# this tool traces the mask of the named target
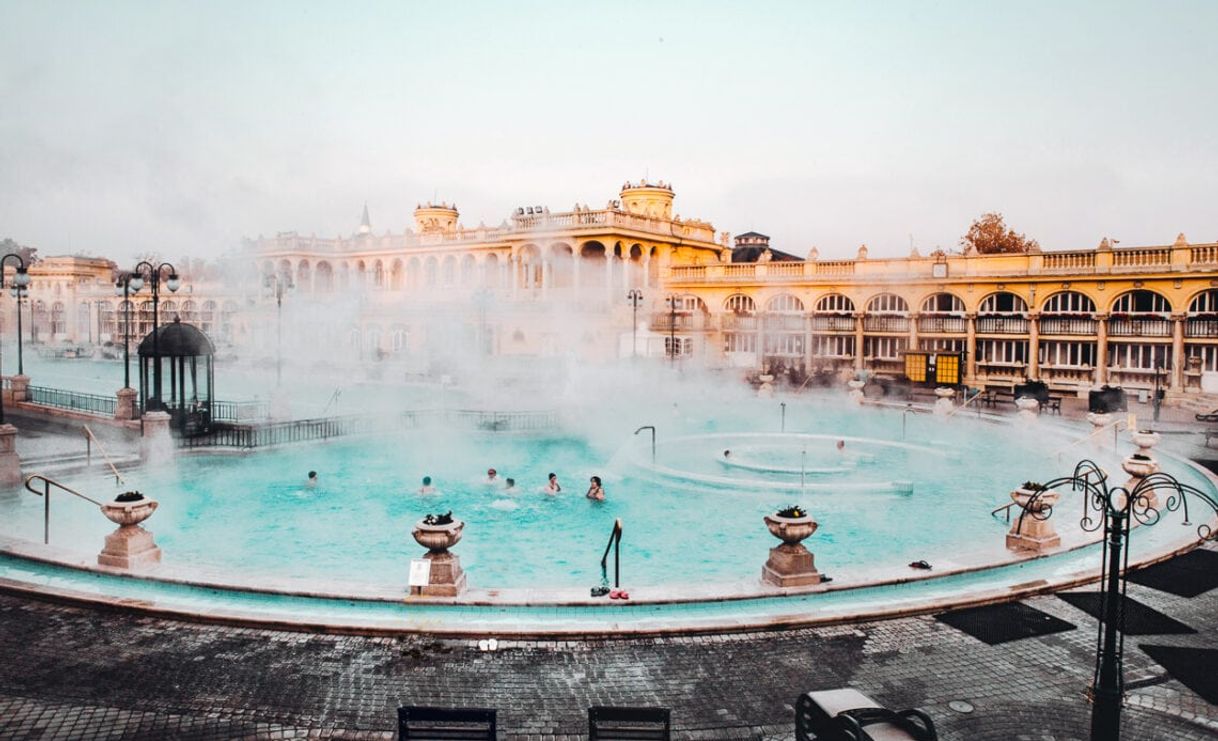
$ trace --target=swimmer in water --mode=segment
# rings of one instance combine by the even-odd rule
[[[501,481],[497,477],[497,471],[493,468],[489,468],[487,471],[487,476],[484,483],[491,484],[497,484]]]
[[[422,485],[418,491],[419,494],[426,495],[435,493],[436,489],[432,484],[432,480],[430,476],[424,476],[422,480]]]
[[[315,488],[318,483],[318,476],[317,472],[312,470],[308,472],[308,476],[306,484],[308,488]]]
[[[605,495],[600,477],[598,476],[592,476],[590,480],[590,486],[586,495],[587,498],[599,501],[604,501]]]
[[[726,459],[730,459],[731,453],[730,449],[725,449],[723,452],[723,457]]]
[[[836,448],[839,453],[844,453],[845,449],[845,441],[840,439],[836,442]]]
[[[562,490],[555,473],[548,473],[548,482],[544,488],[545,493],[552,495],[558,494]]]
[[[505,492],[511,492],[515,491],[515,480],[509,477],[506,480]]]

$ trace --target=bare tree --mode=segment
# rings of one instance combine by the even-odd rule
[[[966,253],[992,254],[1038,252],[1040,248],[1036,240],[1027,238],[1024,234],[1016,232],[1006,226],[1002,214],[992,212],[983,214],[980,218],[974,221],[960,243],[965,249]]]

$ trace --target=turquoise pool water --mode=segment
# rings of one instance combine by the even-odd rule
[[[763,515],[787,504],[802,504],[819,520],[820,530],[807,542],[822,572],[860,577],[901,571],[910,560],[968,564],[1001,554],[1006,524],[989,515],[1021,481],[1066,474],[1081,455],[1058,456],[1077,434],[1044,424],[1032,430],[962,418],[949,419],[821,402],[789,405],[786,435],[773,431],[772,402],[742,401],[682,410],[662,426],[653,466],[647,434],[596,434],[587,439],[576,430],[548,439],[429,430],[264,451],[245,457],[210,455],[181,458],[170,467],[127,472],[128,487],[94,473],[67,482],[98,499],[134,487],[161,501],[149,523],[168,564],[221,575],[228,581],[283,578],[400,589],[410,560],[423,552],[410,536],[411,525],[426,513],[451,511],[467,523],[458,552],[473,587],[487,588],[587,587],[600,580],[599,560],[615,518],[623,520],[622,579],[631,585],[754,584],[774,540],[762,522]],[[87,503],[56,494],[50,544],[94,556],[112,525]],[[36,541],[42,538],[42,499],[24,492],[0,494],[0,534]],[[591,474],[605,478],[606,502],[594,502],[583,497]],[[484,482],[488,466],[517,481],[515,493]],[[564,486],[558,497],[540,492],[551,470]],[[1208,490],[1209,484],[1189,468],[1167,471]],[[439,492],[425,496],[417,491],[423,475],[432,475]],[[724,449],[736,449],[749,466],[724,465]],[[309,469],[320,473],[316,489],[304,484]],[[1100,463],[1119,473],[1114,457]]]

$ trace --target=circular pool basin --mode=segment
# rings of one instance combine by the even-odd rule
[[[1009,492],[1027,479],[1045,480],[1070,473],[1079,458],[1091,457],[1123,482],[1118,457],[1134,451],[1127,441],[1118,452],[1071,444],[1088,430],[1045,421],[1033,427],[827,404],[792,405],[786,433],[761,428],[757,404],[685,412],[660,428],[653,462],[648,432],[616,434],[616,428],[587,437],[574,429],[527,436],[430,428],[233,455],[201,454],[126,473],[123,486],[96,473],[64,477],[64,482],[100,500],[134,487],[159,500],[161,506],[146,524],[164,553],[162,564],[134,579],[96,568],[86,572],[112,525],[86,502],[55,493],[49,547],[41,546],[43,500],[22,491],[0,495],[0,580],[74,598],[93,597],[212,619],[261,620],[351,629],[521,633],[694,629],[833,620],[1004,598],[1093,578],[1099,569],[1098,535],[1080,530],[1081,495],[1065,493],[1055,520],[1063,547],[1038,559],[1010,553],[1003,543],[1008,524],[992,510],[1010,502]],[[423,553],[409,532],[424,514],[450,512],[467,523],[457,553],[471,590],[453,601],[413,598],[406,587],[409,562]],[[793,503],[808,509],[821,526],[805,544],[831,582],[814,588],[784,592],[760,583],[760,569],[775,541],[762,517]],[[1166,513],[1159,526],[1134,530],[1132,560],[1154,559],[1190,546],[1198,536],[1176,513]],[[619,579],[633,591],[629,606],[589,598],[589,587],[602,583],[601,558],[615,520],[623,523]],[[1182,461],[1163,458],[1165,471],[1207,491],[1215,490],[1205,475]],[[583,496],[592,474],[603,478],[607,497],[600,503]],[[512,491],[485,479],[488,467],[517,483]],[[554,496],[541,489],[553,471],[564,489]],[[433,477],[436,493],[418,493],[424,475]],[[910,570],[914,561],[930,562],[931,572]],[[316,487],[305,484],[309,470],[320,472]]]

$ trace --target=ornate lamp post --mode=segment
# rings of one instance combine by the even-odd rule
[[[23,338],[22,315],[22,304],[28,304],[28,289],[24,286],[13,285],[11,288],[11,295],[16,299],[17,329],[18,367],[18,375],[24,375],[23,366]]]
[[[637,357],[637,314],[638,308],[643,298],[643,292],[639,289],[635,288],[630,290],[627,295],[627,298],[630,302],[632,306],[633,317],[632,322],[632,357]]]
[[[176,292],[181,286],[180,276],[170,263],[164,262],[154,266],[149,261],[141,261],[132,269],[129,281],[131,289],[138,292],[147,280],[151,289],[153,304],[153,326],[152,330],[153,346],[153,353],[155,361],[153,377],[153,396],[157,408],[163,406],[161,399],[162,382],[161,363],[158,344],[159,312],[159,293],[162,276],[167,270],[166,287],[172,292]]]
[[[12,282],[14,287],[18,289],[22,289],[29,284],[30,280],[24,260],[21,256],[15,253],[9,253],[0,258],[0,289],[3,289],[4,265],[11,259],[15,259],[17,263],[17,267]],[[0,395],[0,425],[4,424],[3,402],[2,395]],[[20,313],[20,304],[18,303],[18,313]],[[21,371],[19,358],[19,374]]]
[[[1128,539],[1133,521],[1146,526],[1153,525],[1160,520],[1159,502],[1166,511],[1183,510],[1184,524],[1189,525],[1188,497],[1193,496],[1218,514],[1218,501],[1199,489],[1182,483],[1170,475],[1156,471],[1144,476],[1135,475],[1125,486],[1110,487],[1106,473],[1095,462],[1084,460],[1077,464],[1072,475],[1048,481],[1029,500],[1021,516],[1044,520],[1051,515],[1057,487],[1080,492],[1084,495],[1084,513],[1080,525],[1084,530],[1093,532],[1104,527],[1101,581],[1101,618],[1097,643],[1097,655],[1091,695],[1093,703],[1091,730],[1091,741],[1118,741],[1120,736],[1120,717],[1123,693],[1122,669],[1124,601],[1127,581]],[[1197,527],[1198,536],[1208,540],[1218,539],[1218,533],[1204,523]]]
[[[282,375],[282,307],[283,297],[286,291],[294,288],[294,283],[290,274],[282,273],[276,273],[264,276],[264,287],[267,291],[267,294],[275,296],[277,307],[277,346],[276,369],[276,383],[277,387],[281,385]]]
[[[131,313],[131,305],[130,298],[131,294],[138,292],[142,285],[142,280],[131,273],[125,273],[115,282],[115,295],[123,298],[123,304],[124,320],[123,324],[124,356],[124,389],[131,389],[129,371],[130,362],[129,349]]]

